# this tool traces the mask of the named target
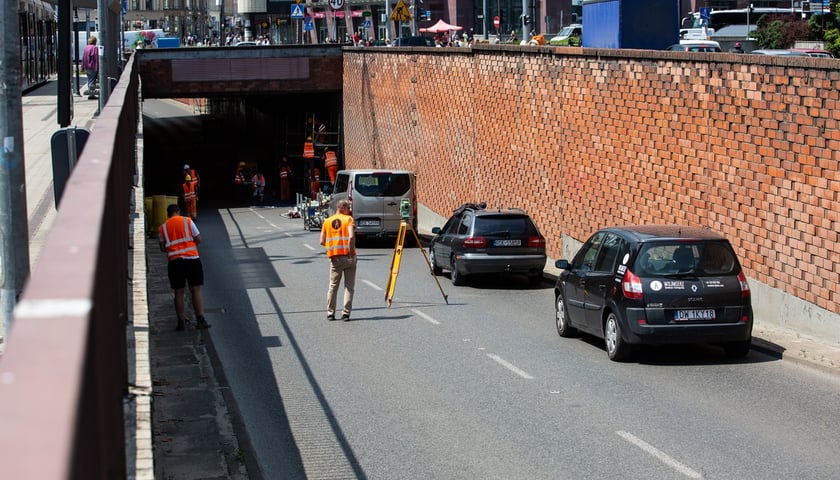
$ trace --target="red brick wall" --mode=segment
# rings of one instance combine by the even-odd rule
[[[345,161],[349,168],[384,167],[417,170],[420,202],[443,216],[465,201],[486,201],[489,206],[519,206],[530,212],[547,238],[551,257],[559,258],[562,233],[583,241],[598,227],[615,224],[672,223],[706,226],[730,237],[750,277],[838,314],[840,251],[838,233],[840,181],[840,60],[624,50],[482,46],[471,49],[345,49],[344,58]]]

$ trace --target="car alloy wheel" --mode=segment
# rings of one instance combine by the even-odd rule
[[[611,312],[607,318],[604,327],[604,335],[606,350],[609,358],[614,361],[621,361],[626,359],[630,355],[631,346],[625,343],[621,336],[621,328],[616,314]]]
[[[438,266],[436,260],[433,247],[430,245],[429,252],[429,259],[432,269],[433,275],[438,276],[442,274],[442,268]]]
[[[453,285],[457,286],[461,286],[466,284],[466,275],[460,273],[458,269],[458,265],[453,257],[452,262],[452,269],[450,273],[450,277]]]
[[[574,330],[569,324],[568,317],[568,313],[565,307],[565,302],[562,294],[558,293],[556,298],[555,309],[555,321],[558,334],[562,337],[568,337],[572,335]]]

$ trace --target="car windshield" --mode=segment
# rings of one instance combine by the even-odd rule
[[[723,276],[737,274],[739,266],[733,250],[726,242],[669,242],[648,244],[644,245],[640,251],[633,271],[638,275],[645,276],[665,276],[677,274],[690,274],[700,276]]]
[[[557,35],[558,36],[570,36],[572,33],[575,27],[571,26],[567,26],[562,29]]]
[[[528,236],[536,234],[533,225],[527,217],[519,215],[494,215],[477,217],[475,224],[474,235],[479,236],[497,236],[504,237],[509,236]]]

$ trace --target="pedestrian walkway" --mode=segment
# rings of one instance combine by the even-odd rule
[[[261,478],[257,467],[247,472],[244,461],[251,455],[245,438],[237,437],[235,407],[221,370],[215,362],[211,333],[192,329],[177,333],[172,295],[166,276],[166,256],[159,250],[156,238],[145,231],[142,188],[137,190],[134,201],[133,259],[130,271],[133,292],[128,333],[131,400],[127,399],[127,410],[128,478],[141,480],[162,479],[172,480]],[[50,138],[59,127],[57,123],[55,82],[51,82],[23,97],[23,116],[31,258],[34,266],[43,236],[49,229],[54,216]],[[840,345],[831,345],[786,329],[764,324],[758,318],[754,330],[754,349],[787,361],[792,361],[840,376]],[[76,96],[74,124],[95,131],[98,102]],[[142,173],[142,145],[138,154]]]

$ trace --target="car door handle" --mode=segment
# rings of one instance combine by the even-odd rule
[[[387,206],[394,206],[398,204],[395,202],[391,202],[387,204],[389,205]]]

